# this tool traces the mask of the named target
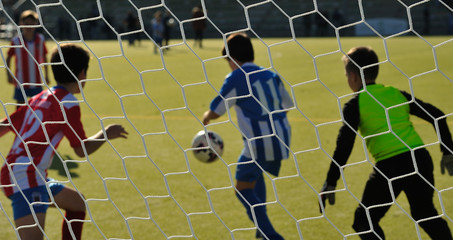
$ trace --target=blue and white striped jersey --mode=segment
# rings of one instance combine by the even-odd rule
[[[293,107],[293,102],[290,96],[286,90],[279,76],[271,71],[262,68],[252,63],[245,63],[239,68],[230,73],[226,78],[220,91],[220,95],[213,99],[210,105],[210,110],[220,115],[225,114],[227,109],[234,106],[237,113],[237,118],[239,127],[242,132],[244,143],[244,148],[242,153],[245,157],[268,161],[285,159],[288,158],[288,148],[290,144],[291,132],[290,125],[287,118],[285,109]]]

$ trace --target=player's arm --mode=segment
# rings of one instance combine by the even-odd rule
[[[340,129],[337,137],[336,144],[336,148],[333,155],[333,160],[330,165],[325,182],[321,190],[321,201],[322,207],[320,206],[321,213],[324,206],[325,208],[325,202],[327,199],[332,206],[335,202],[335,195],[332,191],[336,189],[337,182],[341,175],[340,168],[345,165],[352,151],[356,135],[357,130],[359,125],[360,119],[358,104],[358,97],[355,97],[345,104],[343,111],[343,115],[344,123]]]
[[[127,138],[127,136],[128,132],[120,125],[116,124],[111,124],[113,125],[108,125],[105,130],[105,134],[106,138],[104,136],[104,131],[100,131],[94,135],[90,137],[84,141],[82,143],[83,146],[74,147],[74,152],[80,157],[85,157],[85,153],[83,147],[84,145],[86,152],[86,154],[89,155],[99,149],[107,140],[111,140],[117,138]]]
[[[9,115],[9,120],[7,117],[3,118],[4,119],[0,121],[0,137],[1,137],[10,131],[13,131],[13,129],[19,129],[22,125],[25,118],[25,114],[28,108],[24,106]]]
[[[441,110],[434,106],[428,103],[423,102],[419,99],[415,98],[414,102],[410,103],[410,113],[432,124],[435,129],[436,127],[436,118],[438,124],[441,143],[440,146],[443,156],[441,160],[441,173],[444,174],[446,168],[450,176],[453,176],[453,142],[450,130],[449,129],[446,118],[444,117],[445,115]],[[412,100],[412,96],[408,92],[401,91],[402,93],[409,101]]]
[[[1,137],[7,133],[8,131],[9,133],[10,128],[7,126],[0,126],[0,137]]]
[[[233,102],[233,104],[229,104],[220,96],[216,96],[218,97],[214,98],[210,105],[210,106],[209,110],[204,113],[202,119],[203,124],[205,125],[209,124],[210,121],[218,118],[223,115],[226,111],[227,105],[231,106],[234,104],[234,100],[229,102]]]
[[[279,82],[279,86],[278,86],[280,94],[281,94],[282,101],[282,105],[284,109],[289,109],[293,107],[294,107],[294,103],[290,95],[286,89],[285,88],[281,80]]]
[[[103,132],[102,130],[87,139],[81,120],[80,106],[72,104],[66,104],[65,107],[66,118],[68,122],[64,124],[62,131],[69,141],[71,146],[76,154],[80,157],[84,157],[94,152],[98,149],[108,140],[114,139],[119,137],[126,138],[128,134],[122,126],[117,124],[108,125]]]
[[[441,151],[445,154],[452,154],[448,149],[448,148],[453,152],[453,143],[451,133],[448,126],[446,118],[441,118],[445,115],[441,110],[434,106],[428,103],[424,102],[419,99],[415,98],[414,102],[410,103],[410,114],[414,115],[432,124],[435,129],[436,125],[436,119],[439,129],[440,138],[443,144],[440,145]],[[412,100],[412,96],[409,93],[402,91],[403,94],[409,101]]]
[[[11,130],[9,125],[8,124],[7,118],[3,119],[0,123],[0,137],[1,137]]]
[[[204,113],[203,116],[202,121],[204,125],[209,124],[210,120],[216,119],[226,113],[227,107],[231,107],[235,105],[236,100],[233,98],[237,96],[236,85],[235,85],[237,81],[234,81],[230,73],[227,77],[219,92],[220,94],[213,99],[210,104],[209,110]]]
[[[203,115],[203,119],[202,120],[204,125],[205,125],[209,124],[210,120],[216,119],[220,117],[221,115],[218,114],[211,110],[206,111]]]
[[[343,116],[344,122],[342,126],[339,131],[336,142],[336,148],[333,155],[333,161],[331,163],[329,171],[327,175],[326,181],[329,185],[336,186],[337,181],[340,177],[339,167],[345,165],[352,151],[356,135],[360,120],[358,105],[358,98],[357,96],[344,105],[343,112]]]

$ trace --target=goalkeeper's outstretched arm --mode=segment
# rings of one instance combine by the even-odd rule
[[[326,178],[325,182],[320,192],[321,197],[320,208],[321,213],[325,207],[326,199],[332,206],[335,202],[335,193],[331,191],[336,189],[337,182],[341,175],[340,170],[341,166],[345,165],[352,151],[360,119],[359,116],[358,102],[358,98],[356,97],[347,102],[344,107],[343,111],[343,115],[344,123],[340,129],[337,137],[336,144],[336,148],[333,155],[333,159],[330,165]]]
[[[446,168],[450,176],[453,176],[453,142],[450,130],[447,123],[446,118],[441,118],[445,115],[441,110],[434,106],[428,103],[424,102],[419,99],[415,98],[415,101],[410,104],[410,113],[429,122],[436,128],[436,120],[438,125],[439,131],[440,140],[441,140],[440,148],[443,154],[441,161],[441,173],[444,174]],[[412,97],[408,92],[401,91],[408,101],[411,101]]]

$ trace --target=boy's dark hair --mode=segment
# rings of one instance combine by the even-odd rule
[[[38,21],[39,19],[38,15],[35,11],[31,10],[26,10],[22,12],[19,18],[19,22],[22,23],[27,19],[31,19],[35,21]]]
[[[375,65],[367,68],[367,66],[375,64],[379,62],[378,57],[374,50],[370,47],[361,46],[363,47],[357,47],[353,48],[348,52],[347,56],[343,56],[342,60],[345,64],[345,68],[347,72],[352,72],[356,73],[360,76],[360,67],[364,67],[363,72],[365,80],[371,81],[375,81],[378,75],[379,69],[379,65]]]
[[[79,81],[72,75],[73,73],[76,77],[83,71],[87,71],[90,57],[89,52],[77,45],[69,43],[63,44],[53,50],[51,55],[52,71],[55,79],[57,83],[64,83],[75,82]],[[63,57],[63,61],[60,57],[60,50]]]
[[[244,33],[237,33],[230,35],[227,39],[227,47],[229,51],[229,56],[241,62],[249,62],[254,61],[254,53],[253,46],[251,42],[251,39]],[[224,46],[222,50],[222,55],[226,55],[226,49]]]

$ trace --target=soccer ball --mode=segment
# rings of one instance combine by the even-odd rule
[[[166,24],[168,27],[174,27],[176,24],[176,22],[174,18],[169,18]]]
[[[212,131],[208,131],[207,134],[209,139],[207,141],[206,135],[204,130],[197,132],[192,141],[192,148],[196,148],[193,152],[195,157],[202,162],[209,163],[214,161],[223,154],[224,144],[222,138],[216,133]]]

